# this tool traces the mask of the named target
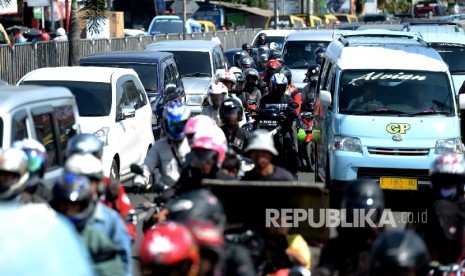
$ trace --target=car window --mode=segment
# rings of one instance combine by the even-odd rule
[[[210,57],[209,52],[203,52],[181,51],[171,51],[176,57],[181,75],[184,77],[212,77],[212,72],[211,61]]]
[[[172,78],[170,70],[168,65],[164,62],[164,74],[163,72],[164,78],[164,89],[166,89],[166,86],[171,83],[172,83]]]
[[[123,82],[120,80],[118,80],[117,85],[116,101],[117,105],[116,114],[116,120],[118,120],[118,118],[121,118],[121,114],[122,108],[123,106],[129,104],[129,101],[127,96],[123,88]]]
[[[24,109],[23,111],[20,111],[13,116],[12,121],[12,131],[11,135],[12,140],[11,141],[21,140],[29,137],[27,129],[27,122],[26,124],[27,118],[27,113]],[[4,136],[2,135],[1,134],[0,139]],[[0,145],[1,147],[1,142]]]
[[[123,83],[123,88],[129,102],[136,110],[140,108],[144,105],[144,100],[145,99],[141,98],[140,94],[137,90],[136,86],[133,80],[128,80]]]
[[[66,149],[66,145],[70,138],[77,134],[75,127],[76,125],[76,119],[74,115],[74,110],[72,105],[68,105],[66,106],[60,106],[54,107],[54,112],[57,119],[58,123],[60,138],[60,145],[63,153]]]
[[[49,168],[52,168],[59,165],[57,145],[56,137],[55,137],[53,129],[53,122],[51,113],[45,113],[41,114],[33,115],[33,119],[35,131],[36,132],[37,140],[42,143],[45,147],[47,153],[48,161],[47,163]]]
[[[221,59],[218,53],[219,52],[214,51],[213,54],[214,69],[215,73],[217,69],[222,69],[224,68],[221,62]]]

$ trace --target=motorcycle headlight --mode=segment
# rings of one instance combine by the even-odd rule
[[[437,140],[436,143],[435,148],[435,152],[433,153],[440,155],[448,153],[461,154],[464,152],[464,146],[460,138],[453,138],[451,139],[445,139]]]
[[[360,139],[355,137],[351,137],[336,135],[331,142],[330,146],[332,151],[333,150],[340,151],[357,152],[362,153],[362,147]]]

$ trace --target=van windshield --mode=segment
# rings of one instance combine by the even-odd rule
[[[153,27],[149,30],[149,34],[151,35],[162,34],[179,33],[183,33],[183,21],[179,19],[159,19],[154,22]]]
[[[284,47],[283,52],[283,56],[286,66],[292,69],[307,69],[309,65],[317,63],[315,57],[315,50],[320,47],[326,48],[330,42],[316,41],[287,41]]]
[[[366,115],[370,114],[389,115],[395,114],[399,116],[416,116],[436,114],[442,114],[448,116],[454,116],[455,112],[453,96],[454,97],[447,74],[442,72],[407,71],[375,70],[367,71],[345,71],[342,75],[341,86],[338,97],[339,107],[339,113],[343,114]]]
[[[145,64],[123,63],[99,63],[85,62],[78,65],[81,66],[91,66],[106,67],[110,67],[125,68],[134,69],[138,75],[144,87],[147,92],[158,92],[158,69],[157,65],[151,64]]]
[[[465,45],[456,45],[458,44],[453,45],[445,43],[432,43],[432,47],[440,54],[444,61],[448,64],[450,72],[453,74],[456,73],[461,73],[465,74]]]
[[[111,84],[107,83],[91,82],[69,81],[62,81],[58,80],[54,81],[47,81],[35,80],[33,81],[23,81],[20,85],[30,85],[53,86],[59,86],[68,88],[75,96],[80,116],[87,117],[108,116],[111,110],[112,96]]]
[[[211,62],[210,57],[208,52],[203,52],[181,51],[170,51],[176,58],[179,66],[179,70],[183,78],[184,77],[212,77],[212,73]]]

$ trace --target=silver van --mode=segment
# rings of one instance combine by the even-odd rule
[[[61,174],[64,161],[64,157],[67,141],[72,137],[80,132],[79,117],[77,105],[74,96],[68,89],[59,87],[23,86],[18,87],[14,86],[3,86],[0,92],[0,148],[7,148],[11,146],[14,141],[29,138],[36,139],[44,145],[47,151],[48,159],[48,167],[44,177],[46,183],[50,188]]]

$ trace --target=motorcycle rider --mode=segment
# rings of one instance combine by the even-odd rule
[[[260,33],[258,36],[258,43],[257,47],[262,46],[260,45],[265,45],[269,47],[268,43],[267,42],[267,35],[264,33]]]
[[[196,115],[196,116],[189,118],[185,125],[184,130],[184,132],[188,141],[190,147],[191,147],[196,133],[198,132],[202,132],[207,131],[212,127],[217,127],[217,125],[214,120],[209,117],[205,115]]]
[[[27,181],[25,190],[21,195],[20,203],[48,203],[51,199],[51,191],[45,184],[43,181],[43,177],[46,171],[48,158],[45,147],[39,142],[33,139],[22,139],[24,140],[14,142],[12,146],[14,148],[20,149],[26,153],[28,161],[28,165],[29,177]]]
[[[243,92],[239,97],[244,107],[247,107],[247,100],[253,100],[257,106],[262,98],[262,94],[258,87],[260,86],[259,81],[260,80],[258,72],[256,69],[251,68],[244,71],[246,82],[244,87]]]
[[[433,162],[430,169],[430,178],[432,185],[432,194],[433,198],[429,209],[427,209],[427,219],[426,223],[419,223],[415,226],[415,231],[423,237],[428,247],[432,260],[443,265],[447,265],[460,262],[464,258],[463,251],[463,238],[465,219],[465,204],[464,195],[465,173],[465,161],[462,154],[455,154],[449,153],[438,156]]]
[[[370,227],[367,222],[363,227],[338,227],[338,237],[329,240],[325,247],[322,249],[318,266],[312,275],[320,276],[333,275],[337,272],[340,276],[349,275],[369,275],[370,269],[369,265],[371,258],[370,250],[374,241],[383,229]],[[370,218],[376,226],[384,209],[384,194],[375,180],[365,179],[349,182],[345,189],[341,204],[341,208],[346,210],[347,222],[354,222],[357,218],[356,210],[364,210],[366,215],[370,210],[374,214]]]
[[[237,51],[233,56],[233,60],[234,66],[240,68],[242,67],[241,64],[242,59],[246,57],[249,57],[249,54],[245,51]]]
[[[191,233],[185,226],[174,222],[159,223],[144,233],[144,237],[141,244],[139,251],[141,266],[141,274],[144,276],[160,275],[191,276],[195,276],[199,275],[200,258],[198,246],[196,245]]]
[[[264,71],[263,72],[260,78],[266,83],[269,88],[269,86],[271,77],[276,73],[280,72],[280,71],[282,68],[282,63],[275,59],[269,59],[266,66],[266,70]]]
[[[301,92],[302,102],[302,106],[301,110],[304,111],[309,112],[313,112],[314,101],[318,79],[320,72],[321,66],[318,64],[313,64],[315,65],[310,65],[307,71],[305,81],[306,79],[307,83],[303,89],[302,94]]]
[[[253,58],[249,56],[242,58],[241,63],[241,67],[240,67],[243,71],[250,68],[255,68],[255,64]]]
[[[224,161],[221,168],[224,173],[229,175],[236,179],[238,179],[239,174],[241,167],[241,162],[238,157],[237,154],[233,153],[227,153]]]
[[[109,207],[99,200],[99,196],[103,193],[105,187],[103,183],[103,167],[101,162],[98,158],[88,152],[87,154],[74,154],[68,157],[65,163],[65,174],[72,174],[78,176],[83,176],[87,178],[90,184],[92,195],[92,202],[88,203],[93,206],[91,211],[86,218],[86,223],[92,226],[92,228],[108,237],[115,246],[116,253],[121,259],[126,276],[132,275],[132,263],[131,238],[124,221],[117,212]],[[67,191],[72,193],[74,190]],[[70,181],[69,185],[73,184]]]
[[[234,90],[234,88],[236,85],[236,75],[231,72],[230,70],[218,69],[216,73],[216,80],[222,83],[227,87],[228,91],[228,98],[232,98],[237,100],[240,101]],[[242,111],[242,115],[240,120],[239,121],[239,125],[241,126],[245,124],[246,122],[245,114],[243,110]]]
[[[223,125],[221,128],[226,136],[227,142],[229,149],[233,151],[237,154],[243,155],[244,151],[248,144],[249,132],[240,127],[239,122],[243,120],[243,110],[241,102],[233,98],[229,98],[222,102],[219,112]]]
[[[186,155],[190,152],[190,148],[184,132],[185,125],[190,116],[190,112],[188,108],[185,104],[178,102],[171,102],[165,109],[163,113],[163,126],[166,133],[166,137],[159,139],[149,150],[142,166],[144,172],[144,176],[137,176],[134,180],[135,183],[148,183],[151,175],[153,174],[156,168],[159,168],[161,176],[160,182],[164,185],[171,187],[174,185],[179,178],[181,170],[186,158]]]
[[[242,50],[247,52],[251,57],[252,55],[252,47],[251,45],[247,43],[243,43],[241,49],[242,47]]]
[[[134,220],[135,212],[131,202],[123,186],[117,181],[110,181],[109,177],[105,176],[103,177],[104,191],[98,190],[100,200],[109,207],[117,211],[122,219],[125,221],[126,227],[133,240],[136,238],[136,228],[134,224]],[[100,160],[102,160],[103,152],[103,144],[95,135],[87,133],[79,134],[74,136],[67,142],[66,153],[68,157],[74,154],[85,154],[90,153]]]
[[[221,82],[216,81],[211,84],[209,90],[207,97],[210,104],[209,106],[203,108],[200,115],[205,115],[211,118],[215,121],[218,126],[222,126],[221,120],[219,114],[219,109],[222,103],[228,96],[228,90],[226,86]]]
[[[27,156],[22,150],[16,148],[4,149],[0,149],[0,202],[19,202],[20,198],[20,194],[23,192],[27,185],[27,181],[29,177],[28,165],[28,161]]]
[[[280,131],[283,135],[282,146],[290,153],[284,158],[289,158],[285,163],[282,159],[282,164],[287,164],[289,170],[295,177],[297,180],[297,171],[300,165],[297,149],[297,131],[295,121],[297,114],[294,106],[297,105],[290,96],[285,93],[288,85],[287,79],[283,73],[275,73],[270,80],[270,93],[263,97],[260,102],[260,109],[265,110],[268,105],[282,104],[286,106],[285,111],[286,118],[281,124],[282,129]]]
[[[325,59],[325,52],[326,50],[322,47],[318,47],[315,51],[315,59],[317,63],[318,64],[322,67],[323,67]]]
[[[371,250],[372,259],[371,266],[371,275],[375,276],[421,276],[428,275],[428,266],[430,259],[427,247],[422,239],[415,232],[407,230],[393,230],[385,233],[376,239]]]
[[[286,76],[288,84],[288,86],[285,93],[291,96],[294,102],[295,102],[299,105],[296,109],[296,113],[299,114],[301,109],[302,102],[302,98],[301,94],[297,89],[294,84],[292,80],[292,71],[286,68],[282,68],[284,69],[280,72]]]
[[[278,152],[275,147],[273,139],[267,131],[258,129],[254,132],[249,144],[245,151],[251,158],[254,164],[254,168],[244,174],[242,180],[247,181],[293,181],[295,180],[293,175],[285,169],[272,163],[272,158],[278,156]]]
[[[74,225],[79,234],[84,245],[87,249],[93,261],[96,275],[132,275],[130,274],[125,274],[125,270],[117,249],[108,236],[98,231],[92,226],[91,219],[96,207],[96,203],[89,178],[71,173],[65,173],[62,179],[55,184],[52,190],[52,200],[50,204],[56,211],[66,216]]]

